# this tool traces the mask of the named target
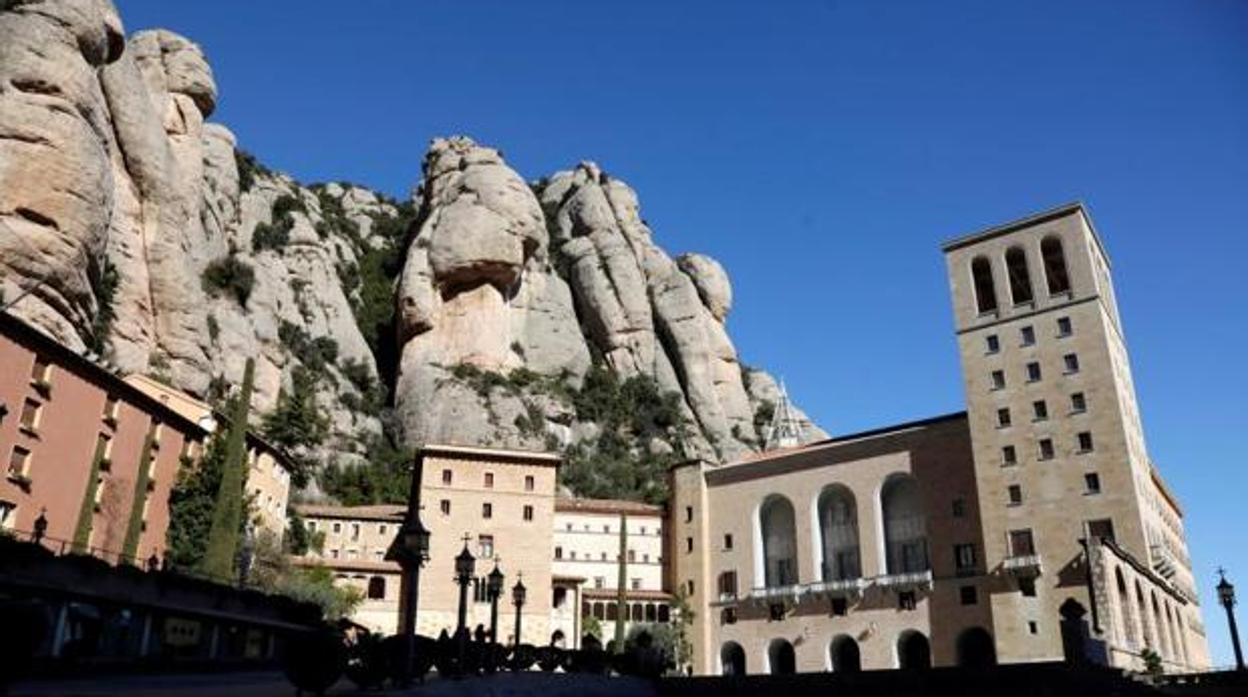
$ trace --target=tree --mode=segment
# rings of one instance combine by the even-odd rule
[[[149,495],[150,467],[152,458],[155,432],[154,423],[149,429],[141,453],[138,472],[135,481],[131,512],[123,544],[122,557],[123,561],[136,562],[138,554],[138,545],[143,527],[143,515],[144,505]]]
[[[673,628],[675,632],[675,665],[679,670],[692,661],[693,650],[690,631],[696,616],[689,603],[687,590],[683,586],[677,589],[673,599],[671,616]]]
[[[97,440],[97,445],[88,475],[87,484],[82,500],[72,543],[72,550],[76,553],[87,553],[96,510],[96,498],[98,494],[100,481],[100,473],[105,456],[106,441],[102,437]]]
[[[248,579],[249,586],[271,593],[286,596],[299,601],[314,603],[320,607],[326,620],[331,622],[350,616],[363,600],[363,593],[353,588],[335,586],[332,572],[326,566],[298,567],[291,563],[290,550],[271,531],[261,530],[256,537],[254,549],[253,570]]]
[[[218,489],[206,549],[198,569],[211,577],[228,579],[233,576],[241,525],[244,521],[244,490],[247,471],[246,456],[246,439],[251,392],[253,388],[255,365],[253,359],[248,359],[245,367],[243,385],[232,406],[221,479]]]
[[[268,440],[286,450],[291,457],[294,468],[292,472],[292,483],[297,487],[306,486],[311,465],[306,459],[303,453],[322,444],[329,430],[328,419],[321,413],[316,401],[316,377],[303,367],[296,367],[292,372],[292,388],[280,392],[276,408],[263,418],[262,431]]]

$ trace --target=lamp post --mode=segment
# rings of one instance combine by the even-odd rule
[[[522,609],[526,600],[526,588],[520,579],[519,581],[520,574],[518,574],[518,580],[516,584],[512,589],[512,597],[513,603],[516,609],[515,632],[515,646],[521,645]]]
[[[405,659],[401,667],[402,682],[404,686],[410,685],[412,657],[415,642],[417,609],[419,600],[419,587],[420,569],[429,558],[430,532],[423,525],[419,517],[421,485],[423,474],[423,456],[418,454],[414,462],[408,509],[404,522],[398,531],[385,556],[386,560],[399,562],[404,575],[405,589],[402,627]]]
[[[467,588],[473,577],[475,570],[475,558],[468,549],[469,534],[464,534],[464,546],[461,552],[455,559],[455,580],[459,587],[459,601],[457,627],[455,636],[458,647],[458,669],[462,675],[465,666],[468,632],[466,624],[467,606]]]
[[[1233,585],[1225,579],[1224,569],[1219,568],[1220,582],[1217,586],[1219,601],[1224,608],[1226,613],[1236,660],[1236,668],[1240,671],[1245,670],[1245,666],[1236,623],[1233,611],[1236,600]]]
[[[498,603],[503,590],[505,577],[499,568],[496,556],[494,569],[489,574],[487,580],[487,590],[488,598],[491,604],[490,644],[497,644],[497,635]]]

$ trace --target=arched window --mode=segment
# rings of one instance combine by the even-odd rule
[[[729,641],[722,645],[720,654],[721,670],[722,675],[729,676],[738,676],[746,674],[746,658],[745,653],[741,645],[735,642]]]
[[[764,562],[764,581],[766,587],[789,586],[797,583],[797,564],[795,518],[793,506],[788,499],[782,496],[772,495],[765,500],[759,512],[762,537]]]
[[[980,668],[996,665],[996,657],[994,641],[990,633],[981,627],[971,627],[960,633],[956,643],[958,665],[964,667]]]
[[[591,617],[593,613],[592,605],[589,601],[584,601],[582,605],[582,617]]]
[[[1005,258],[1012,299],[1015,305],[1033,301],[1033,292],[1025,251],[1020,247],[1015,246],[1008,249],[1005,254]]]
[[[771,674],[794,674],[796,670],[794,648],[790,642],[781,638],[771,640],[768,649],[769,668]]]
[[[818,498],[818,517],[821,535],[823,556],[821,574],[824,581],[852,579],[861,577],[856,506],[852,493],[842,485],[827,487]]]
[[[1041,252],[1049,294],[1054,295],[1070,291],[1070,282],[1061,241],[1057,236],[1048,236],[1041,241]]]
[[[658,622],[662,623],[666,623],[670,621],[670,609],[668,605],[664,604],[660,604],[658,607]]]
[[[1137,644],[1136,629],[1136,623],[1132,612],[1130,596],[1121,569],[1116,567],[1115,571],[1117,590],[1119,598],[1120,612],[1122,616],[1122,630],[1124,640],[1128,647],[1134,648]]]
[[[931,667],[931,658],[930,645],[927,639],[922,633],[912,630],[907,630],[899,636],[897,645],[898,665],[902,670],[912,670],[923,669]]]
[[[641,603],[631,604],[631,621],[636,622],[640,622],[643,620],[644,608]]]
[[[606,621],[616,621],[618,614],[617,603],[606,603]],[[623,618],[627,622],[627,616]]]
[[[645,621],[649,622],[653,622],[657,621],[657,610],[656,605],[652,603],[645,604]]]
[[[606,619],[606,614],[605,607],[604,603],[600,602],[595,602],[593,608],[593,615],[596,619],[601,620]]]
[[[833,672],[854,673],[861,671],[861,659],[859,646],[853,638],[847,635],[839,635],[832,640],[829,646],[829,657]]]
[[[368,582],[367,598],[372,599],[385,599],[386,586],[385,579],[380,576],[372,576]]]
[[[881,491],[881,505],[886,553],[887,574],[896,574],[926,571],[929,567],[925,531],[925,524],[919,488],[915,479],[907,475],[897,475],[888,480]]]
[[[1147,648],[1153,648],[1153,637],[1148,617],[1149,615],[1141,588],[1137,580],[1135,584],[1135,590],[1143,644]]]
[[[1167,627],[1162,617],[1155,591],[1150,592],[1153,612],[1154,624],[1156,631],[1159,649],[1162,656],[1166,656],[1170,655],[1169,637],[1168,638]]]
[[[971,267],[978,312],[982,314],[995,311],[998,307],[991,265],[987,258],[980,256],[972,260]]]

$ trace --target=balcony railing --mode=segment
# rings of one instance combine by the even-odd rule
[[[874,585],[889,589],[902,589],[923,587],[930,588],[933,582],[933,576],[930,570],[883,575],[873,579]]]
[[[1003,562],[1003,569],[1008,572],[1018,575],[1040,575],[1042,572],[1042,562],[1040,554],[1025,554],[1015,555],[1005,558]]]
[[[810,593],[839,597],[847,597],[860,595],[868,583],[863,578],[848,578],[822,581],[809,584],[808,589]]]
[[[1150,548],[1153,570],[1166,579],[1171,579],[1176,575],[1176,570],[1174,560],[1171,554],[1163,545],[1157,544],[1151,544]]]

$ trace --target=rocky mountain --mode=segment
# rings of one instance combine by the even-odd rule
[[[118,14],[107,0],[7,0],[0,11],[0,280],[5,306],[79,351],[94,353],[122,373],[147,372],[209,399],[241,379],[245,358],[257,358],[254,404],[274,439],[312,462],[363,463],[383,436],[410,445],[432,441],[567,450],[571,485],[602,494],[619,477],[638,479],[627,491],[646,496],[644,468],[689,455],[722,461],[759,448],[759,429],[778,393],[772,377],[742,365],[724,326],[733,301],[728,277],[717,261],[698,254],[672,259],[654,243],[633,190],[589,162],[530,183],[507,166],[499,152],[462,137],[433,140],[412,201],[398,202],[360,187],[336,183],[306,186],[265,168],[241,150],[229,129],[209,121],[218,97],[212,71],[197,45],[167,30],[143,31],[126,38]],[[812,423],[808,438],[823,437]]]

